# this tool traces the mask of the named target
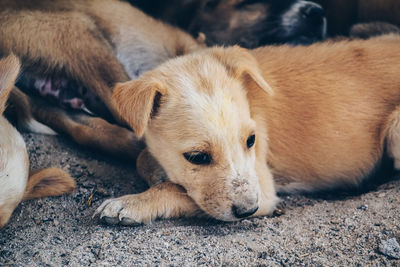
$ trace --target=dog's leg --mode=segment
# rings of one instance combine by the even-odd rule
[[[389,156],[393,158],[394,160],[394,167],[396,170],[400,170],[400,107],[396,107],[398,108],[390,115],[388,120],[386,124],[386,127],[384,137],[386,137],[387,153],[388,151]]]
[[[189,217],[202,214],[201,210],[187,194],[185,190],[179,185],[169,182],[164,182],[154,186],[142,193],[130,195],[126,195],[121,197],[104,201],[96,211],[94,216],[99,215],[106,223],[113,224],[120,223],[124,225],[130,225],[150,222],[158,218],[166,218]]]
[[[57,135],[54,131],[48,127],[40,123],[34,119],[31,109],[30,101],[27,95],[22,92],[16,87],[14,87],[9,95],[8,104],[7,108],[5,112],[5,116],[10,120],[14,121],[18,129],[22,131],[44,134],[53,135]]]
[[[279,198],[277,196],[275,191],[275,187],[273,179],[271,172],[267,166],[265,161],[259,159],[256,163],[256,168],[259,179],[259,183],[261,192],[261,197],[259,207],[256,213],[252,217],[271,215],[275,209],[278,202],[279,202]]]
[[[56,196],[67,193],[72,192],[75,188],[76,184],[74,179],[70,177],[70,175],[58,168],[50,168],[31,173],[31,174],[28,180],[24,196],[24,199],[30,199],[51,196]]]
[[[117,121],[124,123],[120,116],[112,99],[112,91],[115,83],[127,81],[128,77],[123,67],[114,54],[112,46],[106,36],[98,28],[94,20],[80,12],[42,12],[21,11],[19,16],[5,15],[0,18],[1,27],[0,36],[7,36],[2,42],[0,53],[8,53],[12,51],[19,57],[24,59],[23,64],[25,72],[34,74],[45,73],[61,72],[69,78],[78,81],[83,86],[98,96]]]
[[[167,176],[164,170],[154,158],[147,149],[144,149],[140,154],[138,157],[136,164],[136,169],[139,175],[149,186],[153,186],[162,182],[168,181],[167,180]]]
[[[83,113],[77,112],[68,112],[60,108],[52,106],[39,99],[35,98],[31,100],[33,114],[36,119],[58,132],[63,133],[69,136],[79,144],[98,150],[117,157],[136,161],[139,152],[144,148],[144,144],[136,138],[133,132],[127,129],[110,123],[98,117],[92,117]]]

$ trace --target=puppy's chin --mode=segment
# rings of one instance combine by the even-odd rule
[[[216,210],[217,209],[211,209],[208,207],[201,207],[202,210],[209,216],[215,219],[220,221],[231,222],[240,220],[239,218],[235,217],[232,211],[232,209],[223,209],[225,210],[220,209]]]

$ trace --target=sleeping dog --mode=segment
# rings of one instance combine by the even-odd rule
[[[121,124],[126,124],[120,117],[111,98],[113,86],[117,83],[134,79],[168,59],[180,55],[202,48],[203,44],[182,31],[153,19],[127,3],[115,0],[95,0],[91,1],[81,0],[72,1],[64,0],[2,0],[0,4],[0,56],[14,52],[21,60],[23,71],[17,85],[23,92],[33,95],[29,99],[18,90],[18,97],[11,96],[10,101],[13,105],[27,109],[27,104],[36,119],[56,131],[70,136],[79,143],[94,148],[99,148],[108,153],[122,157],[135,158],[141,146],[131,131],[109,123],[117,121]],[[49,102],[41,102],[45,98]],[[21,110],[16,108],[17,113]]]
[[[19,107],[10,112],[6,112],[6,116],[15,118],[18,126],[30,126],[19,122],[29,120],[25,115],[30,114],[39,121],[56,131],[70,136],[78,143],[118,157],[135,160],[143,145],[130,130],[115,124],[126,125],[125,121],[119,115],[111,96],[114,84],[134,79],[168,59],[200,49],[204,47],[204,39],[202,35],[196,40],[182,31],[153,19],[126,3],[115,0],[72,1],[62,0],[49,1],[37,0],[28,1],[16,0],[2,0],[0,4],[0,56],[14,52],[22,61],[23,71],[9,99],[10,106]],[[222,1],[215,5],[207,4],[209,11],[202,13],[205,17],[196,21],[204,21],[204,25],[211,24],[220,25],[215,32],[206,31],[210,36],[210,42],[220,34],[222,43],[241,42],[251,47],[259,44],[258,38],[268,39],[272,42],[309,42],[318,40],[324,36],[325,23],[319,6],[305,1],[272,1],[266,4],[248,2]],[[206,21],[209,16],[219,16],[223,9],[228,11],[225,19],[218,22]],[[275,25],[264,31],[263,25]],[[316,29],[310,22],[317,20]],[[268,13],[259,13],[268,9]],[[223,32],[229,33],[223,38]],[[35,130],[28,127],[29,131]]]
[[[278,200],[275,191],[312,191],[332,188],[343,185],[356,186],[373,172],[379,165],[384,153],[393,158],[396,170],[400,168],[400,37],[395,34],[372,39],[321,43],[307,47],[273,46],[249,50],[237,47],[215,47],[174,59],[147,73],[137,80],[117,85],[113,97],[121,114],[139,137],[144,137],[148,148],[139,157],[137,168],[151,187],[145,192],[107,200],[95,212],[108,223],[133,224],[147,222],[157,218],[167,218],[205,214],[220,220],[231,221],[250,216],[263,216],[272,213]]]
[[[19,71],[20,65],[18,60],[15,56],[11,55],[6,58],[0,60],[0,158],[0,229],[6,224],[17,205],[24,199],[29,199],[47,196],[55,196],[72,191],[75,187],[75,182],[69,175],[60,169],[56,168],[50,168],[35,172],[29,172],[29,161],[28,156],[23,138],[18,132],[2,115],[6,102]],[[51,133],[51,130],[35,121],[29,121],[30,127],[36,129],[37,132],[47,133]]]
[[[206,43],[210,45],[229,45],[238,44],[244,47],[252,48],[268,44],[280,44],[284,43],[301,44],[308,44],[324,39],[326,31],[326,22],[323,9],[317,4],[309,1],[297,0],[186,0],[163,1],[157,0],[130,0],[132,4],[136,5],[149,14],[187,30],[195,36],[200,32],[204,33],[206,37]]]

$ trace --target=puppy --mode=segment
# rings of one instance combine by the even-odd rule
[[[319,43],[308,47],[264,47],[253,50],[247,50],[239,47],[211,48],[171,60],[137,80],[117,85],[113,95],[121,114],[135,131],[138,137],[144,137],[148,149],[139,157],[138,168],[152,187],[143,193],[107,200],[96,211],[106,222],[128,224],[148,222],[156,218],[168,218],[204,214],[225,221],[232,221],[249,216],[262,216],[270,214],[278,201],[275,184],[280,191],[310,191],[333,188],[341,185],[354,186],[358,184],[378,167],[385,149],[394,160],[396,169],[400,169],[400,89],[400,37],[394,35],[364,40]]]
[[[70,192],[75,188],[75,182],[69,175],[60,169],[54,168],[45,169],[35,173],[31,173],[29,179],[29,161],[28,156],[23,138],[11,124],[1,115],[5,108],[6,101],[9,94],[14,85],[20,67],[19,62],[15,56],[11,55],[6,58],[0,60],[0,153],[0,228],[4,226],[8,221],[13,211],[20,202],[24,199],[29,199],[47,196],[55,196]],[[36,125],[38,129],[47,129],[36,122],[30,124]]]
[[[325,39],[326,21],[323,10],[320,5],[309,1],[297,0],[268,0],[264,1],[244,0],[177,0],[173,1],[147,0],[133,0],[129,1],[151,15],[178,26],[196,36],[201,32],[205,34],[207,45],[229,45],[238,44],[244,47],[253,48],[267,44],[280,44],[284,43],[299,44],[308,44]]]
[[[22,59],[23,71],[17,85],[23,92],[34,96],[33,100],[27,102],[32,106],[31,111],[37,120],[57,131],[69,135],[80,144],[101,149],[111,154],[134,158],[141,147],[132,133],[126,129],[110,124],[116,121],[123,125],[126,123],[121,119],[111,98],[113,87],[116,83],[138,78],[142,74],[168,59],[201,48],[203,45],[184,32],[155,20],[128,4],[117,0],[72,1],[62,0],[36,0],[30,1],[16,0],[2,0],[0,4],[0,56],[12,52]],[[53,105],[37,102],[35,97],[49,100]],[[20,106],[21,97],[9,99]],[[117,136],[119,141],[115,142]]]

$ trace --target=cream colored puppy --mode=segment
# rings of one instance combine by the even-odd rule
[[[28,181],[29,171],[29,160],[25,144],[23,138],[13,126],[1,115],[4,110],[8,96],[13,86],[19,71],[20,65],[18,59],[12,55],[4,59],[0,60],[0,155],[0,228],[4,226],[8,221],[13,211],[22,200],[46,196],[53,196],[69,192],[73,190],[75,186],[75,182],[70,176],[60,169],[54,168],[47,169],[31,174]],[[26,122],[39,131],[40,129],[48,130],[45,126],[41,125],[37,122],[28,121],[30,122]]]
[[[400,38],[396,36],[387,36],[375,39],[316,44],[309,47],[267,47],[251,50],[236,47],[208,49],[167,62],[138,80],[117,85],[114,96],[120,112],[139,137],[144,136],[148,151],[143,153],[138,162],[138,170],[150,184],[160,182],[143,193],[107,200],[96,210],[106,222],[128,224],[145,222],[159,217],[168,218],[180,216],[191,216],[201,211],[219,220],[230,221],[249,216],[261,216],[271,214],[278,200],[275,193],[274,179],[280,190],[293,191],[325,189],[341,185],[356,185],[378,166],[386,146],[389,156],[394,158],[396,167],[400,169]],[[167,181],[162,183],[162,169],[166,172]]]

